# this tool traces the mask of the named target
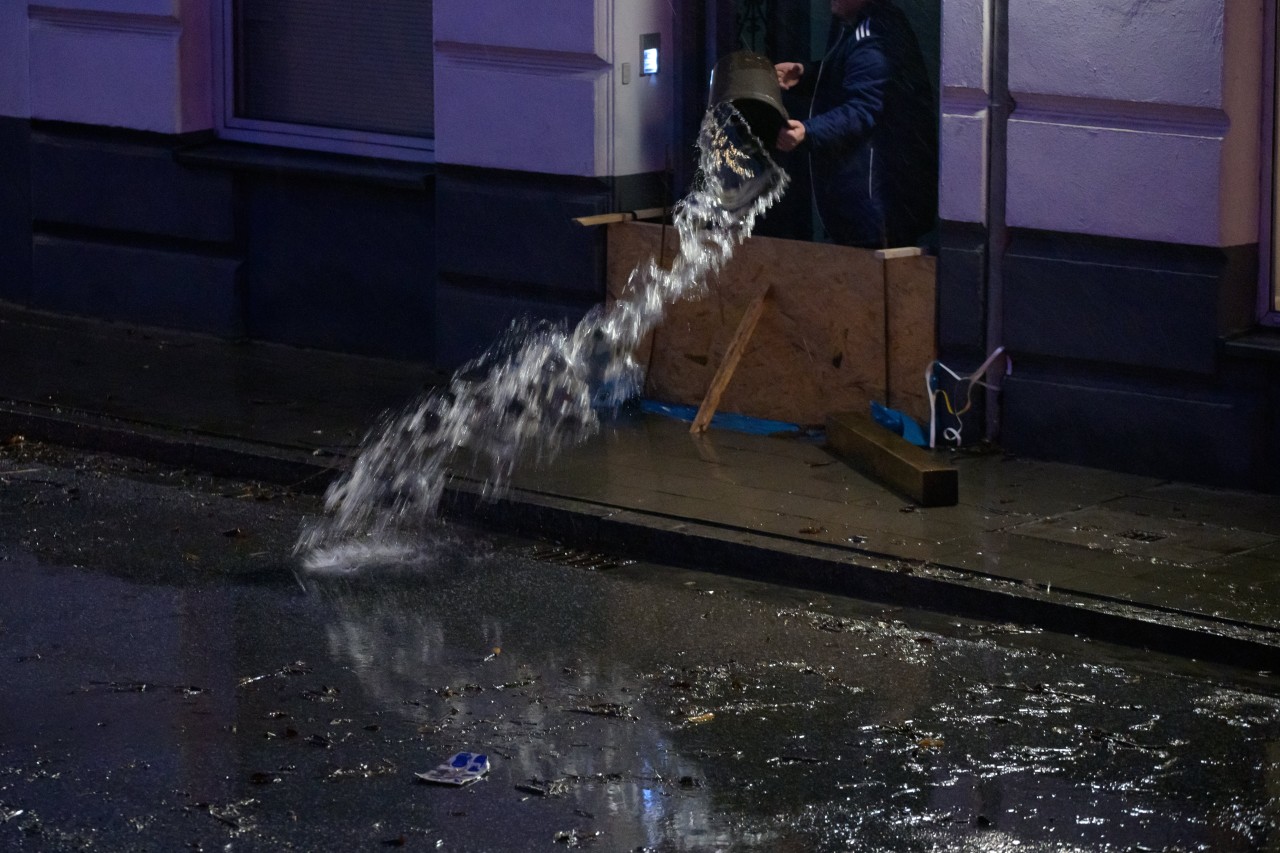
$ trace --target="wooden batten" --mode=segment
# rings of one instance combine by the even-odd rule
[[[951,506],[958,502],[958,469],[940,461],[935,453],[916,446],[876,423],[871,417],[860,412],[833,413],[826,421],[826,436],[828,446],[843,459],[863,473],[925,507]]]

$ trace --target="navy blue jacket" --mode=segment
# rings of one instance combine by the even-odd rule
[[[806,69],[805,78],[813,78],[812,108],[804,123],[811,162],[815,200],[825,228],[836,243],[872,247],[911,246],[935,226],[937,189],[937,122],[935,100],[916,37],[903,13],[886,0],[872,0],[856,22],[835,21],[829,49],[816,72]]]

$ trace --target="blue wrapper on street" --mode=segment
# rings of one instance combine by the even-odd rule
[[[448,761],[427,772],[415,773],[415,777],[423,782],[456,786],[464,786],[476,781],[489,772],[490,766],[486,755],[467,752],[460,752],[451,757]]]

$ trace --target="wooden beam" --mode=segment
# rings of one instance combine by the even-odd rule
[[[855,468],[925,507],[951,506],[958,502],[958,469],[939,461],[935,453],[916,446],[876,423],[869,415],[853,412],[831,414],[826,425],[827,443],[833,450]]]
[[[875,250],[874,254],[877,259],[882,261],[908,257],[915,257],[923,255],[923,250],[918,247],[900,247]]]
[[[666,216],[670,208],[650,208],[631,211],[600,214],[575,218],[573,221],[580,225],[585,227],[636,220],[652,219]]]
[[[771,287],[766,287],[749,304],[727,348],[724,356],[701,403],[690,430],[694,435],[703,433],[708,427],[718,407],[720,399],[728,385],[760,318]]]

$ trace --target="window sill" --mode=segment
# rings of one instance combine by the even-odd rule
[[[435,164],[370,158],[221,140],[196,144],[176,150],[175,157],[179,163],[191,166],[283,175],[349,180],[407,190],[425,191],[430,186],[435,174]]]
[[[1261,327],[1231,336],[1223,341],[1224,350],[1228,355],[1246,360],[1280,362],[1280,328]]]

